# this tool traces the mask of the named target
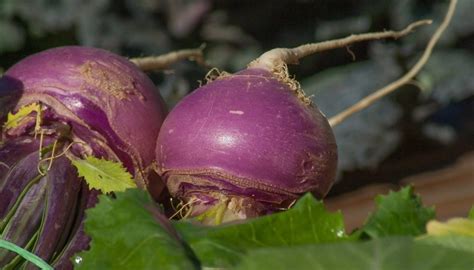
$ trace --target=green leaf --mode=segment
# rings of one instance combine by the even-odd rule
[[[469,50],[455,49],[444,50],[438,49],[433,54],[425,66],[417,77],[421,86],[423,96],[427,99],[434,99],[441,104],[446,105],[452,102],[457,102],[471,97],[474,93],[474,88],[470,86],[474,84],[474,79],[470,71],[474,69],[474,55]]]
[[[22,107],[15,113],[8,113],[7,120],[5,124],[5,128],[8,129],[16,127],[20,124],[21,120],[22,120],[31,113],[34,112],[39,112],[41,109],[41,105],[38,103],[31,103],[33,104],[26,105]]]
[[[474,205],[470,210],[469,215],[468,213],[468,218],[474,220]]]
[[[89,155],[85,160],[79,159],[71,159],[72,164],[77,168],[79,176],[84,178],[90,188],[94,188],[106,193],[117,191],[123,191],[129,188],[136,188],[136,184],[133,180],[132,175],[128,172],[126,170],[121,163],[103,159],[99,159]]]
[[[294,207],[287,211],[245,221],[244,223],[223,225],[212,227],[201,226],[182,221],[173,224],[198,256],[203,265],[210,267],[228,267],[237,264],[242,256],[256,249],[264,247],[289,247],[302,244],[321,243],[348,240],[344,228],[343,219],[341,213],[330,213],[326,211],[322,203],[313,198],[309,193],[298,201]]]
[[[362,228],[362,237],[367,236],[371,238],[375,238],[387,236],[402,235],[411,235],[416,236],[425,233],[426,229],[425,228],[427,222],[435,217],[435,212],[433,208],[427,208],[422,206],[420,197],[414,194],[412,187],[406,187],[397,192],[390,192],[389,194],[384,196],[380,195],[376,197],[376,211],[371,215],[366,223]]]
[[[237,268],[249,270],[255,269],[262,270],[268,269],[270,270],[289,269],[293,270],[304,269],[316,270],[321,269],[329,270],[336,269],[357,269],[364,270],[369,269],[398,270],[402,269],[406,270],[457,269],[455,270],[467,269],[471,270],[474,264],[474,257],[472,253],[430,244],[421,243],[409,238],[381,238],[363,242],[350,242],[314,245],[306,245],[288,248],[266,248],[254,251],[246,256]]]
[[[428,244],[446,247],[462,251],[470,252],[474,257],[474,237],[469,237],[462,235],[458,235],[452,234],[450,235],[424,235],[418,238],[417,241]]]
[[[19,24],[11,20],[4,19],[2,15],[0,15],[0,36],[5,37],[9,37],[0,39],[0,53],[2,54],[8,52],[13,52],[23,47],[26,39],[25,31],[23,29]],[[1,75],[1,70],[0,73]]]
[[[138,269],[142,270],[153,269],[197,269],[197,265],[192,259],[192,255],[169,231],[165,224],[159,224],[147,208],[152,207],[153,203],[145,191],[137,189],[130,189],[124,192],[116,193],[116,200],[101,194],[99,202],[95,207],[88,210],[85,225],[86,233],[92,238],[90,250],[79,253],[73,258],[76,263],[76,269]]]

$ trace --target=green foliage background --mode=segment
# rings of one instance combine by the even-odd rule
[[[128,269],[133,267],[143,269],[213,269],[396,269],[471,269],[474,262],[474,220],[467,218],[457,218],[445,223],[431,220],[434,216],[434,209],[421,206],[419,196],[415,195],[411,186],[376,199],[377,206],[365,225],[348,235],[345,231],[343,218],[340,212],[330,212],[325,209],[324,204],[309,194],[304,195],[290,210],[240,222],[223,224],[215,226],[203,226],[186,220],[174,221],[170,224],[167,220],[158,218],[156,208],[145,192],[135,189],[116,193],[116,199],[102,195],[96,208],[88,210],[85,224],[86,232],[92,237],[91,248],[73,256],[77,269]],[[433,221],[444,229],[424,229]]]

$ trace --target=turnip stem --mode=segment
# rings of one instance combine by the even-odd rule
[[[204,59],[203,53],[204,45],[203,45],[198,48],[194,49],[186,49],[175,51],[165,54],[157,56],[153,56],[138,58],[131,58],[130,61],[137,65],[141,70],[145,71],[160,70],[164,70],[168,68],[173,64],[179,61],[184,60],[189,60],[197,62],[199,64],[207,67],[208,65]]]
[[[379,99],[394,91],[402,86],[411,82],[411,81],[426,63],[430,56],[434,47],[449,24],[451,19],[453,16],[457,2],[457,0],[451,0],[448,10],[444,19],[429,41],[422,55],[415,65],[403,76],[397,80],[376,91],[345,110],[334,116],[329,119],[329,124],[333,127],[339,124],[353,114],[366,108]]]
[[[297,64],[300,59],[318,52],[324,51],[337,48],[346,47],[351,44],[364,41],[390,38],[397,39],[411,33],[415,28],[432,23],[432,20],[421,20],[410,24],[404,29],[400,31],[388,31],[350,35],[344,38],[302,45],[294,48],[277,48],[269,51],[263,54],[256,60],[249,64],[249,67],[256,68],[261,68],[273,71],[275,68],[279,68],[283,64]]]

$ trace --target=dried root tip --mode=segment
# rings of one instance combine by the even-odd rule
[[[183,219],[188,217],[192,213],[194,209],[194,205],[198,202],[198,199],[193,197],[187,202],[186,203],[182,201],[179,202],[175,207],[171,198],[171,204],[175,212],[174,213],[171,217],[169,217],[170,220],[176,217],[180,218],[178,219]]]
[[[168,69],[172,65],[177,62],[183,60],[187,60],[194,61],[200,65],[208,68],[211,66],[204,60],[203,51],[206,45],[202,44],[199,48],[193,49],[188,49],[180,50],[168,53],[163,55],[146,57],[140,58],[133,58],[129,60],[139,67],[142,71],[163,70]]]
[[[249,64],[247,68],[258,68],[270,71],[282,82],[288,85],[296,94],[300,100],[307,105],[311,105],[311,99],[307,97],[297,81],[289,76],[287,68],[287,64],[297,64],[301,58],[323,51],[338,48],[346,47],[351,44],[358,42],[370,40],[374,40],[386,38],[392,38],[397,39],[410,33],[416,28],[423,25],[431,24],[432,20],[420,20],[409,25],[404,29],[400,31],[387,31],[355,35],[351,35],[345,38],[321,42],[302,45],[294,48],[277,48],[269,51],[263,54],[258,58]]]
[[[273,70],[274,68],[283,64],[298,64],[300,59],[318,52],[339,48],[347,47],[348,45],[359,42],[371,40],[375,40],[389,38],[397,39],[411,33],[416,28],[425,25],[431,24],[432,20],[422,20],[412,23],[402,30],[400,31],[388,31],[351,35],[344,38],[302,45],[294,48],[277,48],[269,51],[263,54],[258,58],[250,63],[247,67],[254,68],[260,68],[268,70]]]
[[[298,99],[306,105],[309,106],[313,103],[312,102],[311,98],[306,95],[301,87],[300,83],[295,79],[290,77],[287,65],[283,63],[280,64],[282,65],[276,67],[271,71],[278,80],[286,85],[294,92]]]
[[[413,79],[427,62],[434,48],[442,34],[449,24],[454,13],[457,2],[457,0],[451,0],[448,10],[442,22],[429,41],[421,57],[416,63],[405,75],[382,88],[377,90],[371,94],[350,107],[337,114],[329,119],[329,124],[333,127],[341,123],[350,116],[366,108],[381,98],[389,94],[398,89],[402,86],[411,83]]]
[[[55,153],[57,146],[58,140],[55,140],[52,147],[51,152],[51,157],[40,159],[37,165],[37,171],[38,171],[40,175],[45,176],[50,169],[51,169],[53,162],[56,157],[55,158]],[[48,165],[44,167],[43,168],[42,162],[46,162],[47,160],[48,164]],[[40,153],[42,150],[40,146],[40,148]]]
[[[40,141],[40,150],[39,148],[40,158],[37,167],[37,171],[41,174],[39,175],[45,176],[47,173],[52,167],[53,161],[65,155],[68,155],[68,153],[75,144],[84,144],[80,142],[73,142],[69,143],[65,148],[62,144],[58,146],[59,140],[55,140],[51,148],[52,149],[48,149],[51,147],[44,148],[42,147],[42,143]],[[63,147],[64,149],[62,152],[56,155],[56,152],[58,147]],[[50,156],[44,158],[42,157],[43,153],[44,152],[50,152]],[[47,162],[49,164],[46,166],[42,165]],[[43,139],[41,136],[41,140]]]
[[[205,76],[204,81],[205,79],[205,84],[207,84],[221,78],[229,76],[231,74],[225,71],[221,71],[217,68],[213,67],[215,68],[210,69],[208,73]]]

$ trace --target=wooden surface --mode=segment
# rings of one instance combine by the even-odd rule
[[[414,175],[405,178],[400,181],[401,185],[413,185],[417,194],[421,195],[423,204],[427,206],[435,206],[438,219],[444,220],[451,217],[460,216],[466,216],[471,207],[474,205],[474,152],[470,152],[460,158],[451,166],[441,169]],[[347,230],[349,232],[362,225],[368,216],[368,214],[374,210],[374,198],[379,194],[385,194],[392,190],[399,189],[399,186],[390,184],[376,184],[367,186],[351,192],[327,199],[325,203],[328,209],[333,210],[341,210],[344,216]]]

